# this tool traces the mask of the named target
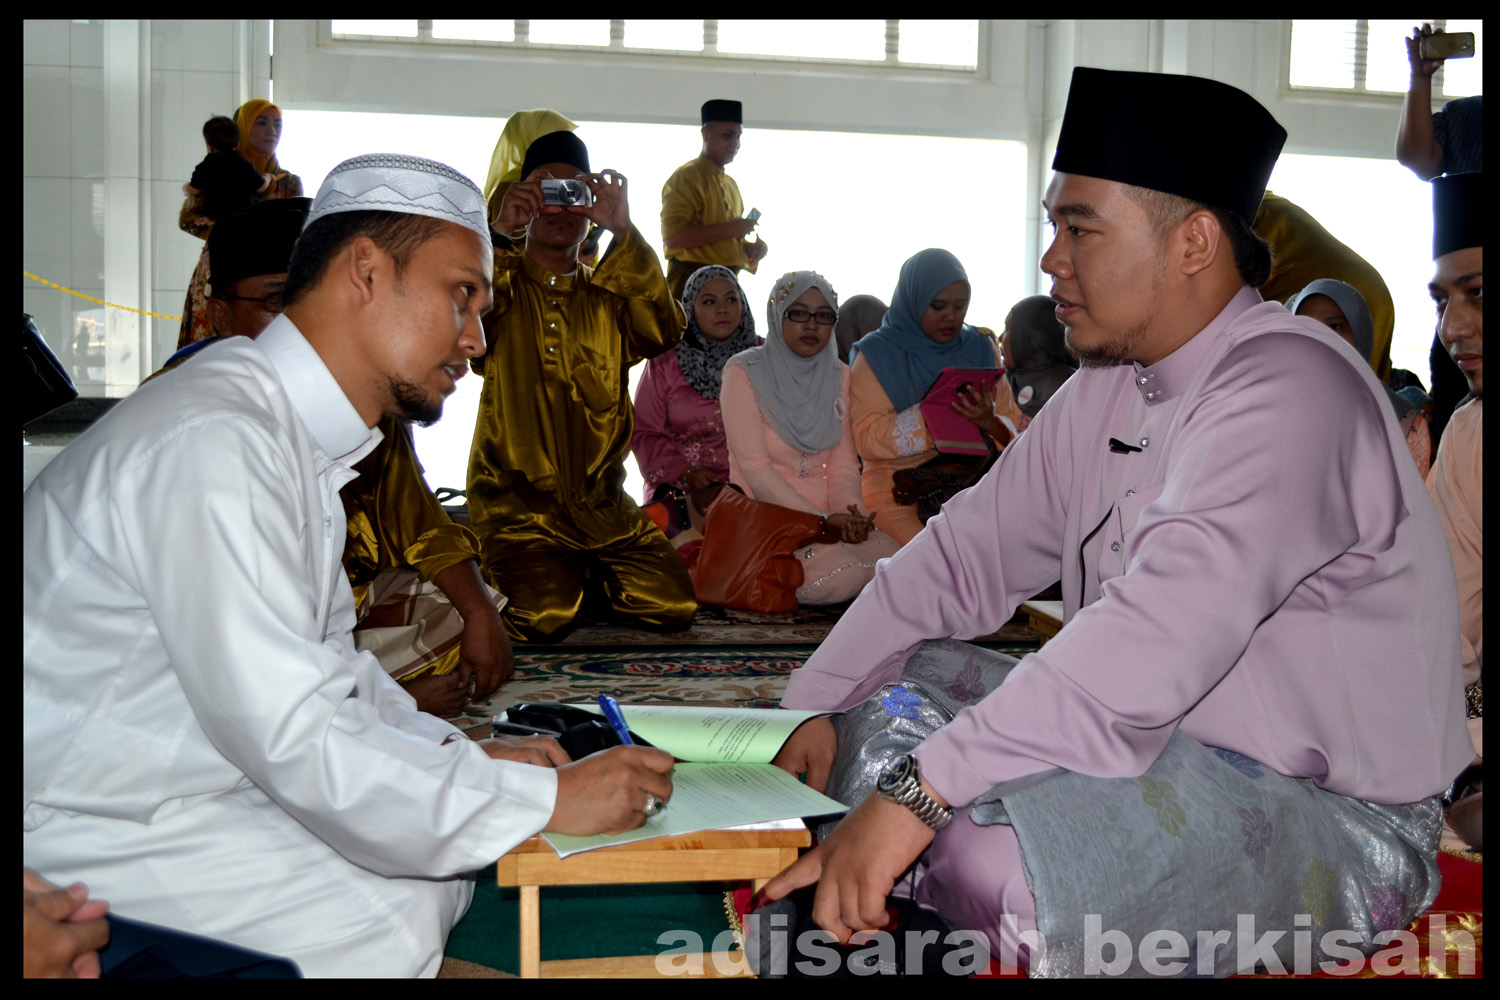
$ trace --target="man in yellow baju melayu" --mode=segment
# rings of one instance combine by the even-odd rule
[[[552,642],[562,639],[590,613],[648,630],[673,631],[688,627],[696,610],[691,581],[669,541],[622,490],[634,422],[627,377],[629,367],[674,347],[686,322],[680,305],[670,296],[658,258],[629,218],[625,178],[614,172],[590,173],[586,148],[571,131],[558,131],[537,138],[527,149],[519,181],[504,191],[494,225],[516,248],[496,251],[493,312],[485,321],[487,353],[470,364],[484,378],[469,467],[468,499],[486,576],[510,598],[502,616],[511,635],[521,642]],[[575,178],[590,188],[595,202],[566,209],[545,205],[540,179]],[[609,254],[596,271],[577,262],[591,220],[613,235]]]
[[[738,153],[742,131],[742,107],[739,101],[709,100],[701,108],[703,147],[699,157],[678,168],[663,186],[661,218],[662,232],[668,265],[667,282],[675,300],[680,298],[688,278],[703,265],[724,265],[736,273],[745,268],[752,273],[769,248],[758,236],[752,245],[743,241],[755,229],[756,221],[743,217],[744,203],[736,182],[724,169]]]

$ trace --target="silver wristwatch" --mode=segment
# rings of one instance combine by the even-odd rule
[[[880,797],[905,806],[934,831],[941,831],[953,819],[953,809],[940,804],[920,788],[920,768],[914,755],[908,753],[899,755],[886,764],[877,779],[876,790]]]

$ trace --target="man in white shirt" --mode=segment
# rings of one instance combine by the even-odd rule
[[[385,412],[418,421],[435,420],[470,358],[483,352],[480,316],[489,307],[492,255],[482,197],[471,181],[442,164],[407,156],[371,155],[344,161],[324,181],[292,258],[283,313],[256,339],[238,338],[133,393],[50,464],[25,494],[23,539],[24,863],[62,884],[76,879],[132,917],[290,958],[308,975],[433,975],[449,930],[467,907],[473,888],[463,877],[542,829],[587,833],[634,828],[671,793],[669,755],[645,748],[619,747],[572,764],[552,741],[468,741],[456,727],[421,712],[371,655],[354,652],[354,603],[340,560],[346,528],[338,491],[382,436],[372,429]]]

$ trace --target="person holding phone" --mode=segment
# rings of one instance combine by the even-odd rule
[[[1405,41],[1411,69],[1410,86],[1403,103],[1396,144],[1396,159],[1426,181],[1441,175],[1482,172],[1483,119],[1481,94],[1449,101],[1437,112],[1432,112],[1432,78],[1446,60],[1423,57],[1423,42],[1443,38],[1445,33],[1423,23]],[[1452,413],[1467,391],[1464,377],[1435,333],[1430,350],[1430,382],[1433,407],[1432,430],[1434,441],[1439,443]]]
[[[667,281],[673,297],[680,299],[688,278],[703,265],[718,264],[737,274],[742,268],[754,273],[758,264],[768,251],[767,243],[757,237],[753,243],[745,243],[758,224],[759,210],[753,209],[747,217],[738,184],[724,169],[738,154],[743,127],[742,102],[730,100],[708,100],[701,108],[703,146],[699,156],[675,170],[662,189],[661,225],[667,265]]]
[[[851,393],[855,446],[863,462],[863,500],[879,526],[904,546],[924,528],[916,507],[895,502],[894,473],[926,464],[939,454],[919,406],[944,368],[998,368],[999,357],[993,332],[965,324],[972,289],[965,270],[954,254],[942,249],[925,249],[903,263],[898,284],[881,326],[850,346]],[[1001,379],[992,391],[982,386],[953,401],[953,407],[1003,448],[1020,424],[1023,415],[1012,398],[1009,386]]]
[[[1405,41],[1411,71],[1410,84],[1403,103],[1396,143],[1396,159],[1426,181],[1440,175],[1482,171],[1483,120],[1481,94],[1449,101],[1437,112],[1431,112],[1433,77],[1448,57],[1430,57],[1423,54],[1424,42],[1431,48],[1430,40],[1442,39],[1445,33],[1423,23]]]

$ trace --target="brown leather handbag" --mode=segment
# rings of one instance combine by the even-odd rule
[[[975,457],[967,462],[961,456],[941,454],[928,462],[910,469],[895,471],[893,478],[893,499],[898,504],[916,506],[919,519],[924,525],[940,511],[942,504],[959,492],[976,484],[998,459],[998,453],[992,444],[988,455]]]
[[[791,612],[797,608],[796,590],[804,581],[803,568],[795,550],[816,541],[837,538],[837,529],[828,529],[823,519],[817,515],[751,499],[735,488],[723,489],[708,510],[703,530],[704,539],[695,564],[690,570],[698,603],[769,613]]]

